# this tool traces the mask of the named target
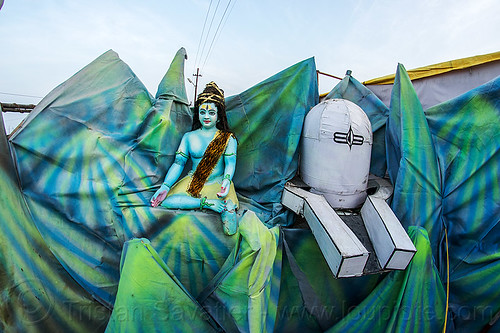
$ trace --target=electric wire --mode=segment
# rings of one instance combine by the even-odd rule
[[[0,94],[13,96],[28,97],[36,98],[40,98],[40,99],[44,97],[29,95],[22,94],[10,93],[4,92],[0,92]]]
[[[198,45],[195,60],[193,66],[193,72],[195,71],[196,65],[198,61],[198,57],[200,49],[201,43],[202,42],[208,18],[212,4],[213,0],[210,0],[210,2],[205,18],[203,26],[202,31]]]
[[[213,49],[221,33],[227,22],[229,17],[235,6],[236,1],[229,0],[221,16],[214,34],[211,35],[212,28],[220,6],[220,0],[218,1],[211,15],[211,10],[213,6],[213,0],[211,0],[208,8],[199,41],[194,64],[193,67],[193,76],[200,76],[203,71]],[[210,37],[212,37],[208,50],[205,54],[207,44]],[[210,23],[207,30],[207,24],[209,16],[211,16]],[[189,80],[195,87],[195,93],[196,95],[196,84]],[[201,67],[202,61],[203,59],[203,64]],[[196,99],[196,96],[193,98]],[[203,42],[203,46],[201,46]]]
[[[231,0],[229,0],[228,4],[225,9],[223,14],[220,20],[216,30],[214,34],[208,51],[206,55],[205,59],[203,63],[202,70],[203,70],[210,54],[218,33],[220,29],[222,23],[226,14],[228,8],[231,3]]]
[[[230,14],[230,13],[234,7],[235,1],[232,6],[230,11],[227,16],[226,15],[228,9],[232,1],[233,0],[229,0],[229,1],[226,7],[222,16],[211,43],[210,47],[203,64],[202,69],[203,70],[212,50],[214,44],[217,39],[220,35],[220,33],[225,25]],[[224,19],[225,17],[226,17],[226,18],[225,22]],[[223,24],[223,20],[225,24]],[[222,28],[221,27],[222,24]]]
[[[218,0],[216,7],[214,11],[206,37],[200,54],[200,61],[203,57],[204,52],[208,39],[213,23],[214,20],[218,10],[219,5],[221,0]],[[199,63],[198,64],[199,66]]]
[[[449,254],[449,248],[447,232],[447,228],[445,226],[444,228],[445,234],[446,248],[447,268],[447,273],[446,294],[446,303],[445,316],[443,330],[442,332],[445,333],[447,329],[447,322],[449,307],[449,293],[450,275]]]
[[[232,5],[230,10],[221,28],[221,32],[224,28],[226,23],[227,23],[228,19],[232,12],[232,11],[234,8],[237,1],[238,0],[234,0],[233,5]],[[219,35],[220,37],[220,34]]]

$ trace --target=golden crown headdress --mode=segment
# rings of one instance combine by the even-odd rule
[[[223,105],[224,105],[224,94],[223,90],[219,88],[215,82],[211,81],[211,82],[207,84],[203,92],[198,95],[198,105],[200,105],[204,103],[219,103]]]

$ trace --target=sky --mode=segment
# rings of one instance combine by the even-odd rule
[[[164,0],[98,0],[76,1],[48,0],[0,0],[0,66],[0,102],[36,104],[53,89],[109,49],[114,50],[139,78],[153,96],[178,49],[184,47],[188,54],[184,75],[194,81],[195,68],[200,68],[199,88],[214,80],[225,92],[226,96],[238,94],[284,69],[313,56],[318,70],[340,77],[349,69],[357,80],[363,81],[394,73],[399,62],[410,69],[456,59],[500,51],[500,19],[500,1],[496,0],[399,0],[184,0],[180,1]],[[319,93],[329,92],[339,81],[335,79],[319,76]],[[4,115],[6,130],[13,129],[24,115],[8,113]],[[186,80],[188,98],[192,101],[194,94],[194,86]]]

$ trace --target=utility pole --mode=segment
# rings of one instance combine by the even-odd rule
[[[197,73],[192,75],[196,77],[195,84],[194,100],[193,100],[194,102],[192,103],[196,103],[197,94],[198,78],[203,76],[200,74],[199,73],[199,68],[197,68]]]

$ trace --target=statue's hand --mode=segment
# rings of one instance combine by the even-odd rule
[[[231,183],[229,179],[224,179],[221,186],[221,190],[217,195],[218,198],[223,198],[227,196],[229,192],[230,186]]]
[[[162,185],[155,193],[152,197],[150,201],[152,207],[156,207],[160,205],[166,197],[168,193],[170,188],[168,186],[164,185]]]

